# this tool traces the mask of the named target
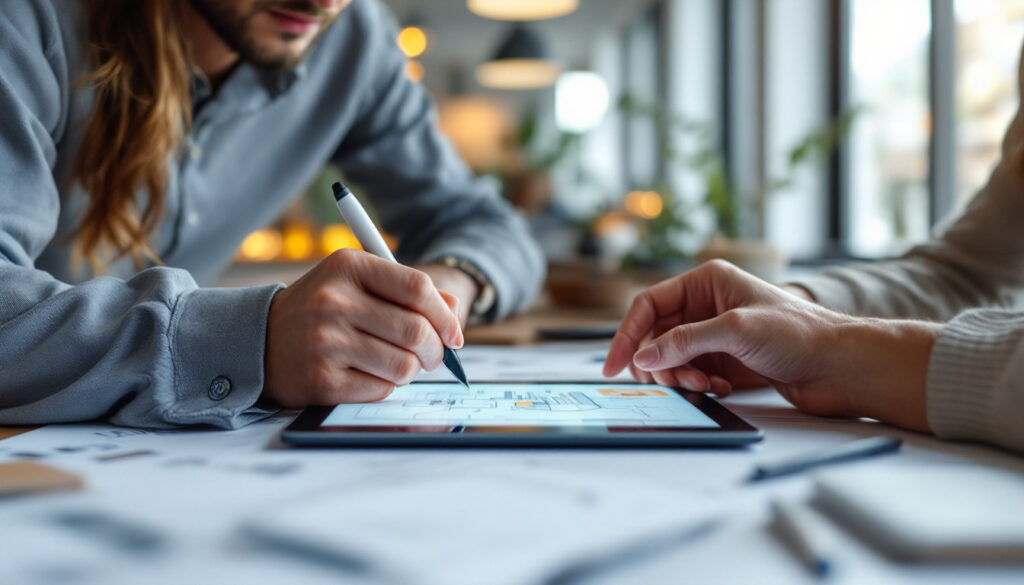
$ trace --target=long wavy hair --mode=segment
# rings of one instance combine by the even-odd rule
[[[84,258],[95,275],[105,272],[110,263],[129,255],[140,270],[146,262],[161,263],[149,240],[162,218],[170,157],[178,153],[191,122],[190,77],[183,17],[179,0],[83,0],[88,28],[90,71],[79,83],[95,88],[95,105],[70,175],[81,184],[91,202],[73,237],[72,267],[76,270]]]

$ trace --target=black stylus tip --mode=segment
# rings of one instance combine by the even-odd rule
[[[445,365],[468,390],[469,388],[468,380],[463,367],[459,358],[455,351],[448,347],[444,348],[443,361]]]
[[[341,199],[350,194],[349,189],[345,185],[340,182],[335,182],[332,186],[333,191],[336,201]]]

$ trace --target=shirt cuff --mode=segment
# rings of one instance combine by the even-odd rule
[[[970,440],[1006,445],[1008,438],[1000,435],[1008,429],[1001,429],[1004,418],[1014,418],[1014,413],[1003,412],[1000,395],[1012,382],[1007,380],[1016,353],[1020,351],[1024,328],[1024,314],[998,310],[971,310],[959,315],[945,325],[932,350],[927,377],[927,415],[929,424],[934,433],[941,438]]]
[[[258,287],[234,288],[202,288],[186,293],[176,304],[170,323],[170,343],[174,372],[175,402],[165,414],[168,423],[183,425],[208,424],[224,428],[237,428],[271,415],[275,411],[256,404],[263,389],[267,318],[272,297],[284,286],[278,284]]]

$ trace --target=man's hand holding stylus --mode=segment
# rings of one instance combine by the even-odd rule
[[[725,395],[734,388],[771,385],[800,410],[816,415],[853,417],[866,416],[908,428],[927,431],[924,390],[929,354],[942,325],[932,323],[858,318],[834,312],[756,278],[723,261],[713,261],[654,286],[638,296],[623,321],[613,341],[603,371],[608,377],[628,366],[639,380]]]
[[[431,370],[442,364],[444,346],[459,348],[465,343],[458,315],[459,303],[455,296],[439,292],[430,276],[419,270],[388,261],[358,250],[339,250],[324,260],[294,283],[276,294],[270,307],[265,356],[265,381],[263,395],[288,408],[379,400],[391,393],[395,386],[409,383],[423,368]]]

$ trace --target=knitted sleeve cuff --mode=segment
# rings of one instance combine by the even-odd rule
[[[1001,310],[971,310],[958,315],[944,327],[932,350],[927,377],[927,417],[932,430],[941,438],[982,441],[1024,451],[1024,427],[1019,423],[1024,414],[1024,391],[1020,376],[1024,371],[1024,314]]]

